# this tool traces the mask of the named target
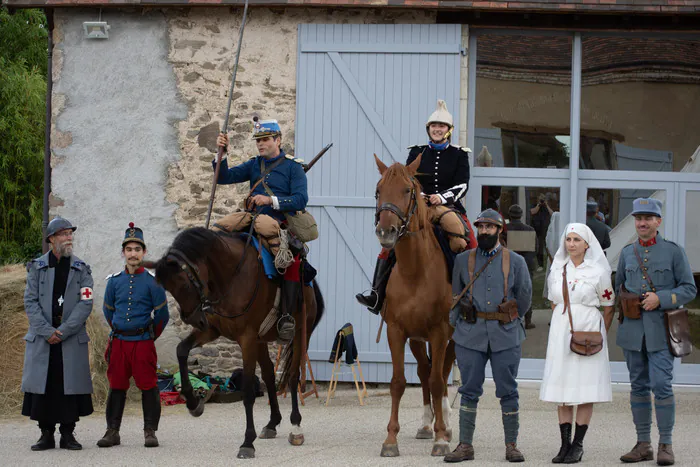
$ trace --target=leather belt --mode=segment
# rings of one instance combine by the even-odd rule
[[[477,318],[481,318],[485,320],[497,320],[506,323],[511,322],[512,320],[509,314],[504,312],[491,312],[487,313],[483,312],[477,312],[476,314]]]

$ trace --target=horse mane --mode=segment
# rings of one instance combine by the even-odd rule
[[[416,178],[409,173],[408,167],[398,162],[391,165],[384,173],[377,186],[394,183],[398,181],[410,184],[416,192],[416,203],[417,207],[414,216],[418,223],[418,230],[422,229],[429,224],[428,213],[428,207],[423,198],[420,194],[422,189]]]
[[[223,232],[217,232],[201,227],[194,227],[183,230],[176,236],[170,248],[178,251],[185,255],[190,261],[196,264],[203,264],[207,267],[208,275],[208,280],[212,294],[218,296],[223,296],[229,285],[230,274],[235,266],[234,252],[226,239],[236,239],[244,243],[245,241],[240,234],[233,235]],[[164,278],[173,272],[167,263],[169,250],[156,264],[155,272],[157,278]]]

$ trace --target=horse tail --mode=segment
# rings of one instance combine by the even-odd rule
[[[301,333],[297,333],[293,341],[286,345],[282,353],[281,358],[284,363],[278,389],[282,389],[288,386],[292,374],[294,355],[294,347],[298,345],[301,349]],[[312,284],[316,305],[316,315],[309,334],[306,338],[310,338],[320,321],[325,311],[325,303],[317,282],[314,278]],[[296,390],[296,388],[292,388],[291,390]]]

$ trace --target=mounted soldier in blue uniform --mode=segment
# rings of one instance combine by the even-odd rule
[[[431,222],[439,224],[449,241],[449,246],[453,253],[457,254],[476,246],[476,240],[470,228],[465,209],[461,201],[469,187],[469,164],[468,155],[470,150],[450,143],[453,130],[453,118],[447,108],[444,100],[439,100],[436,109],[430,116],[426,124],[426,131],[429,137],[428,144],[408,147],[410,151],[405,165],[409,165],[422,155],[416,177],[422,188],[422,194],[429,206]],[[387,249],[382,249],[377,260],[371,291],[366,295],[356,294],[357,301],[377,315],[383,306],[387,282],[395,262],[393,254]]]
[[[631,391],[630,397],[631,409],[637,434],[637,443],[631,451],[620,458],[624,462],[636,462],[654,459],[650,436],[652,420],[651,392],[653,392],[659,440],[656,462],[660,465],[672,465],[675,461],[672,445],[672,434],[675,418],[675,401],[672,387],[674,356],[670,351],[664,318],[667,311],[680,308],[695,298],[697,291],[689,262],[683,248],[663,238],[657,231],[662,221],[662,203],[654,198],[638,198],[633,203],[633,213],[638,239],[623,249],[620,255],[615,278],[615,287],[621,300],[621,321],[617,334],[617,343],[623,350],[630,375]]]
[[[249,182],[251,191],[246,201],[246,210],[232,213],[217,221],[213,228],[230,232],[248,230],[252,223],[256,233],[261,236],[274,257],[279,258],[281,241],[279,236],[284,235],[291,229],[298,240],[305,242],[317,238],[317,230],[312,217],[305,209],[308,202],[307,181],[302,160],[286,154],[281,148],[282,131],[276,120],[256,121],[253,135],[259,154],[242,164],[229,168],[226,158],[222,159],[217,184],[231,184]],[[303,249],[298,243],[292,252],[297,252],[292,262],[290,254],[284,265],[286,267],[281,287],[282,291],[282,303],[280,315],[277,325],[280,340],[289,341],[293,338],[295,326],[293,315],[299,298],[300,264],[299,251]],[[222,133],[217,140],[218,146],[228,148],[228,136]],[[292,223],[305,223],[304,232],[292,229]],[[216,160],[212,166],[216,171]]]

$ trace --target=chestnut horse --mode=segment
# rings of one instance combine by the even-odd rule
[[[450,339],[453,331],[448,320],[452,297],[447,264],[428,216],[428,208],[421,194],[421,188],[414,176],[420,164],[421,156],[408,166],[396,163],[388,167],[375,156],[376,164],[382,176],[377,185],[376,196],[375,232],[382,247],[394,250],[397,259],[387,286],[383,318],[387,324],[387,335],[392,358],[393,374],[390,386],[392,401],[391,417],[387,429],[388,435],[382,446],[381,457],[399,456],[397,436],[400,429],[398,418],[400,400],[405,390],[404,353],[407,338],[418,365],[418,373],[423,389],[425,415],[422,426],[416,438],[431,437],[429,424],[434,413],[435,421],[434,426],[435,440],[432,450],[434,457],[448,454],[451,431],[447,429],[449,418],[447,399],[447,379],[455,359],[454,343]],[[431,361],[426,353],[425,342],[428,342],[431,352]],[[430,403],[432,395],[432,414]]]
[[[267,389],[271,412],[270,420],[261,433],[260,438],[273,438],[282,419],[277,399],[274,371],[266,343],[277,340],[277,328],[273,325],[264,335],[259,335],[261,326],[273,307],[278,287],[276,283],[266,277],[256,249],[245,235],[216,232],[199,227],[181,231],[163,257],[155,263],[144,264],[149,268],[155,268],[157,280],[173,295],[179,306],[182,321],[193,326],[194,330],[176,347],[182,383],[181,393],[186,399],[186,405],[192,415],[198,418],[204,411],[204,402],[195,396],[188,377],[188,357],[192,348],[201,346],[222,336],[238,342],[242,350],[244,403],[247,424],[243,443],[238,451],[238,458],[255,458],[253,442],[257,436],[253,418],[253,406],[255,401],[254,380],[256,362],[260,364],[262,377]],[[306,313],[306,323],[297,315],[295,337],[284,353],[286,357],[280,387],[289,386],[292,402],[290,444],[299,445],[304,442],[296,389],[300,378],[301,357],[308,344],[311,334],[323,315],[324,307],[323,298],[315,280],[312,287],[304,286],[302,306]],[[304,343],[301,337],[306,329],[310,330]]]

